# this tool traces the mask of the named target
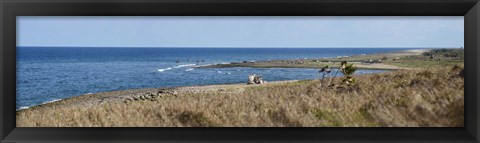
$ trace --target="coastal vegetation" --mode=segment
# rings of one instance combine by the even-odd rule
[[[452,66],[460,64],[463,64],[463,49],[434,49],[430,50],[415,50],[399,51],[390,53],[386,53],[367,55],[363,55],[341,56],[334,58],[308,59],[300,59],[278,60],[265,61],[247,62],[235,62],[227,64],[218,64],[199,67],[200,68],[217,68],[240,67],[267,68],[318,68],[328,66],[332,68],[338,68],[342,61],[346,61],[349,63],[354,63],[358,69],[383,70],[393,70],[415,68],[422,68],[434,66]],[[432,59],[431,55],[437,55]]]
[[[388,54],[366,55],[325,59],[311,60],[285,60],[281,62],[270,61],[251,63],[240,63],[246,66],[254,67],[259,64],[269,67],[285,66],[290,67],[308,67],[323,68],[319,74],[334,74],[329,67],[338,68],[347,76],[335,77],[324,77],[313,80],[290,81],[248,85],[244,84],[189,87],[166,89],[154,89],[109,93],[117,97],[123,94],[136,97],[119,98],[110,102],[93,102],[89,104],[78,104],[78,100],[87,101],[107,101],[108,97],[101,94],[77,97],[17,111],[17,127],[464,127],[464,110],[463,49],[439,49],[422,52],[418,54]],[[370,67],[375,68],[371,64],[381,64],[396,70],[375,74],[358,75],[354,74],[356,69]],[[329,85],[336,84],[331,88],[323,88],[329,80]],[[225,64],[225,68],[236,64]],[[376,60],[382,63],[370,63]],[[347,62],[339,67],[343,60]]]
[[[456,65],[463,64],[464,60],[464,50],[462,49],[433,49],[433,50],[426,52],[422,53],[422,55],[409,55],[404,57],[397,60],[389,60],[385,61],[385,64],[393,65],[396,66],[412,68],[424,68],[431,67],[433,68],[441,66],[452,66]]]

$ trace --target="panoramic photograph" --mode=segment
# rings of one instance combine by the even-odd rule
[[[17,16],[16,79],[16,127],[23,127],[464,127],[464,16],[458,16]]]

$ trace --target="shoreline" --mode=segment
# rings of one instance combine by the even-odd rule
[[[17,127],[187,127],[229,127],[233,126],[272,127],[288,126],[325,127],[421,127],[425,126],[458,127],[463,126],[462,117],[457,113],[457,109],[463,109],[463,95],[462,84],[453,84],[456,86],[433,82],[447,78],[456,83],[463,83],[462,79],[457,75],[458,71],[445,72],[443,68],[428,72],[424,69],[400,70],[374,74],[364,74],[355,76],[359,81],[358,85],[339,88],[319,88],[323,80],[295,80],[271,82],[264,84],[232,84],[192,86],[169,88],[156,88],[140,89],[106,92],[78,96],[17,111]],[[407,118],[419,114],[427,114],[428,121],[436,121],[425,125],[425,116],[417,116],[413,119]],[[457,94],[432,94],[430,90],[420,90],[435,87],[434,93],[459,93]],[[396,114],[402,121],[392,120],[388,114]],[[447,114],[448,119],[434,120]],[[429,77],[430,74],[441,74],[441,77]],[[435,95],[439,97],[427,98],[423,95]],[[411,94],[413,90],[421,93]],[[453,99],[445,103],[446,98]],[[402,88],[391,88],[396,86],[402,86]],[[392,80],[398,78],[403,79],[398,81]],[[380,98],[384,100],[370,100]],[[442,85],[437,88],[433,85]],[[389,109],[386,114],[384,109]],[[437,110],[437,104],[441,104]],[[419,74],[423,76],[414,77]],[[377,85],[373,83],[383,83]],[[248,122],[252,120],[256,122]]]
[[[358,69],[369,70],[390,70],[409,69],[409,68],[392,65],[383,63],[382,60],[395,59],[399,59],[407,56],[411,56],[420,55],[423,53],[431,51],[433,49],[414,49],[410,50],[403,50],[384,53],[367,54],[344,56],[340,56],[336,58],[332,58],[294,59],[275,60],[261,61],[253,61],[234,62],[226,64],[219,64],[194,67],[196,68],[221,68],[240,67],[263,68],[321,68],[327,65],[332,68],[336,68],[340,62],[345,61],[355,64]]]
[[[94,93],[84,94],[67,98],[61,99],[57,99],[50,101],[45,102],[42,104],[31,106],[21,109],[16,110],[17,114],[29,110],[36,110],[44,108],[55,108],[69,106],[78,106],[85,107],[101,105],[105,103],[115,103],[124,102],[128,100],[148,100],[152,98],[162,98],[170,96],[176,96],[182,94],[191,94],[211,92],[216,92],[229,93],[228,89],[238,89],[258,86],[267,85],[272,85],[289,83],[303,81],[312,81],[312,79],[307,79],[303,80],[290,80],[272,81],[268,81],[263,84],[230,83],[224,84],[199,85],[189,86],[168,87],[150,88],[144,88],[121,90],[113,91],[109,91]],[[235,93],[244,92],[241,90],[235,90]]]
[[[104,103],[124,102],[127,100],[134,100],[135,96],[139,100],[147,100],[151,98],[173,96],[184,93],[191,94],[200,93],[215,92],[219,91],[223,93],[229,93],[229,91],[225,91],[225,89],[237,89],[253,87],[258,86],[263,86],[283,84],[290,83],[306,81],[314,81],[319,79],[302,79],[300,80],[288,80],[270,81],[266,81],[262,84],[233,83],[218,84],[200,85],[187,86],[169,87],[147,88],[141,88],[100,92],[96,93],[89,93],[70,97],[62,99],[56,99],[49,101],[44,102],[42,104],[31,106],[21,109],[16,110],[17,113],[29,110],[35,110],[43,108],[53,108],[69,106],[79,106],[83,107],[100,105]],[[378,74],[382,73],[367,73],[365,74],[356,74],[356,76]],[[235,93],[244,92],[241,90],[236,90]],[[325,77],[325,79],[335,78],[333,77]],[[166,92],[162,95],[160,95],[159,92]],[[335,77],[336,80],[342,77]],[[143,95],[145,99],[141,99]]]
[[[242,83],[228,83],[226,84],[196,85],[190,86],[167,87],[151,88],[127,89],[125,90],[109,91],[94,93],[90,93],[84,94],[62,99],[56,99],[51,101],[47,101],[42,104],[27,107],[23,106],[15,111],[20,112],[26,110],[34,110],[38,108],[49,107],[56,107],[60,105],[58,104],[79,105],[85,106],[92,105],[98,105],[102,103],[109,102],[118,102],[118,100],[124,101],[128,99],[131,99],[137,95],[134,93],[141,94],[152,93],[162,91],[174,91],[180,89],[191,89],[200,90],[201,88],[214,87],[212,88],[227,86],[253,86]],[[361,57],[363,58],[373,56],[373,57],[388,56],[404,56],[419,55],[423,53],[432,50],[430,49],[414,49],[410,50],[404,50],[385,53],[379,53],[367,55],[358,55],[348,56],[347,59],[341,58],[319,58],[325,60],[331,60],[329,66],[334,69],[338,68],[336,65],[343,60],[346,60],[357,57]],[[229,64],[223,64],[211,65],[195,67],[193,68],[217,68],[240,67],[263,68],[320,68],[324,66],[309,66],[287,65],[283,65],[279,66],[273,65],[266,66],[250,65],[242,66]],[[357,66],[359,70],[407,70],[412,68],[407,68],[389,65],[378,63],[374,63],[366,65],[360,65],[354,62],[353,62],[355,66]],[[265,84],[287,83],[289,82],[308,81],[312,79],[307,79],[305,80],[291,80],[273,81],[269,81]],[[291,59],[289,60],[282,60],[285,61],[292,61],[297,59]],[[262,62],[268,62],[267,60]],[[315,60],[313,59],[307,59],[310,60]]]

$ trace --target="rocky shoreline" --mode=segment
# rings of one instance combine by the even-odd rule
[[[346,61],[350,63],[354,63],[359,69],[376,70],[388,70],[409,69],[404,67],[400,67],[383,63],[382,60],[393,59],[398,59],[407,56],[419,55],[430,50],[426,49],[419,49],[417,50],[406,50],[387,53],[375,54],[367,55],[361,54],[363,55],[342,56],[335,58],[304,59],[277,60],[263,61],[250,61],[234,62],[226,64],[219,64],[196,67],[199,68],[220,68],[241,67],[264,68],[320,68],[328,65],[333,68],[337,67],[333,65],[338,65],[341,61]]]
[[[156,101],[163,98],[174,96],[174,97],[202,93],[212,93],[214,92],[227,94],[232,93],[239,93],[243,92],[245,88],[255,86],[261,86],[259,85],[249,85],[245,83],[239,83],[235,84],[225,84],[213,85],[193,86],[189,86],[166,88],[155,88],[135,89],[115,91],[110,91],[90,94],[86,94],[68,98],[56,101],[29,107],[24,109],[17,110],[17,113],[28,111],[39,110],[47,110],[51,108],[71,107],[74,106],[81,108],[84,107],[96,106],[101,105],[107,103],[128,103],[136,101]],[[264,84],[279,84],[300,81],[298,80],[287,80],[285,81],[279,81],[267,82]]]

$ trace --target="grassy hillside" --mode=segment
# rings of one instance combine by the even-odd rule
[[[216,126],[227,127],[234,126],[242,127],[249,126],[266,126],[283,127],[287,126],[318,127],[360,127],[369,126],[376,127],[411,126],[415,127],[430,126],[449,126],[459,127],[463,126],[464,88],[464,80],[459,74],[464,65],[459,67],[447,66],[438,66],[431,68],[393,71],[379,74],[363,75],[354,75],[358,82],[349,86],[329,87],[320,87],[320,80],[301,81],[279,84],[271,84],[244,86],[226,91],[213,91],[172,94],[172,96],[159,96],[149,100],[134,100],[130,102],[112,102],[94,106],[63,106],[48,108],[33,108],[17,112],[17,127],[117,127],[121,126],[132,127],[179,126],[199,126],[203,127]],[[338,83],[340,79],[333,80]]]

